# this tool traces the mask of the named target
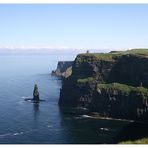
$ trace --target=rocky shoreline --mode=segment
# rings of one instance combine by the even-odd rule
[[[132,122],[140,122],[141,124],[141,121],[129,120],[131,119],[127,120],[129,119],[121,119],[117,118],[105,117],[101,116],[98,114],[99,115],[95,114],[97,115],[90,114],[89,118],[90,117],[95,119],[99,119],[100,121],[100,119],[105,120],[118,121],[122,121],[134,123]]]

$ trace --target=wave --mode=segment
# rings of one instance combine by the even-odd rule
[[[78,119],[90,118],[94,118],[92,116],[86,115],[81,115],[73,118]]]
[[[12,133],[8,133],[4,134],[1,134],[0,137],[3,137],[12,135]]]
[[[48,128],[52,128],[54,126],[50,125],[47,125]]]
[[[30,96],[23,96],[20,98],[25,99],[32,99],[32,97]]]
[[[8,136],[17,136],[29,133],[33,131],[36,131],[34,130],[31,129],[31,130],[24,131],[12,133],[1,134],[0,137],[1,138]]]
[[[102,128],[104,127],[100,128],[100,130],[105,131],[109,131],[109,129],[107,128]]]
[[[94,118],[92,116],[86,115],[82,115],[83,118]]]
[[[18,132],[16,133],[12,134],[15,136],[23,134],[25,132]]]

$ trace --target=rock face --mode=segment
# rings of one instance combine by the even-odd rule
[[[148,117],[148,89],[143,87],[135,87],[119,83],[113,83],[109,84],[98,84],[96,88],[93,92],[92,100],[91,100],[90,104],[88,104],[91,111],[99,112],[102,115],[104,115],[118,118],[122,118],[135,119],[139,118],[144,119]]]
[[[148,87],[148,50],[137,49],[123,52],[113,52],[106,54],[93,54],[89,53],[83,54],[78,55],[75,60],[72,67],[72,75],[69,77],[63,80],[62,88],[60,94],[59,104],[64,105],[79,106],[87,108],[92,112],[97,112],[101,115],[106,116],[119,118],[138,119],[148,119],[148,89],[145,87]]]
[[[40,100],[39,97],[39,93],[37,84],[35,84],[33,94],[33,100],[38,102]]]
[[[60,76],[61,77],[65,78],[69,77],[72,73],[72,67],[73,61],[59,61],[57,67],[58,68],[54,71],[52,71],[52,75]]]

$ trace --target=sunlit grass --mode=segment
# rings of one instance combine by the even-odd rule
[[[144,138],[136,140],[133,141],[131,140],[120,142],[120,144],[148,144],[148,138]]]
[[[101,89],[103,89],[110,90],[108,89],[116,90],[124,92],[128,94],[133,91],[136,92],[142,93],[146,95],[148,95],[148,89],[147,88],[140,86],[142,87],[135,87],[124,84],[118,83],[112,83],[108,84],[98,84],[97,87]]]
[[[119,57],[123,55],[135,55],[139,56],[137,55],[142,56],[148,56],[148,49],[130,49],[132,50],[120,51],[115,51],[108,53],[84,53],[77,55],[79,56],[92,57],[96,57],[94,58],[105,60],[109,60]]]

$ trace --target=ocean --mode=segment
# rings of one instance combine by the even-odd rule
[[[129,123],[125,121],[120,121],[97,119],[93,119],[86,115],[74,115],[65,113],[66,108],[60,108],[58,104],[60,90],[62,83],[60,79],[56,77],[50,75],[51,71],[56,69],[57,63],[58,61],[67,60],[74,60],[76,55],[55,55],[57,54],[49,55],[1,55],[0,58],[0,144],[63,144],[84,144],[91,143],[89,144],[106,143],[113,143],[114,137],[119,133],[120,129]],[[23,100],[27,97],[32,97],[33,89],[36,82],[38,85],[40,94],[40,98],[46,100],[37,104]]]

